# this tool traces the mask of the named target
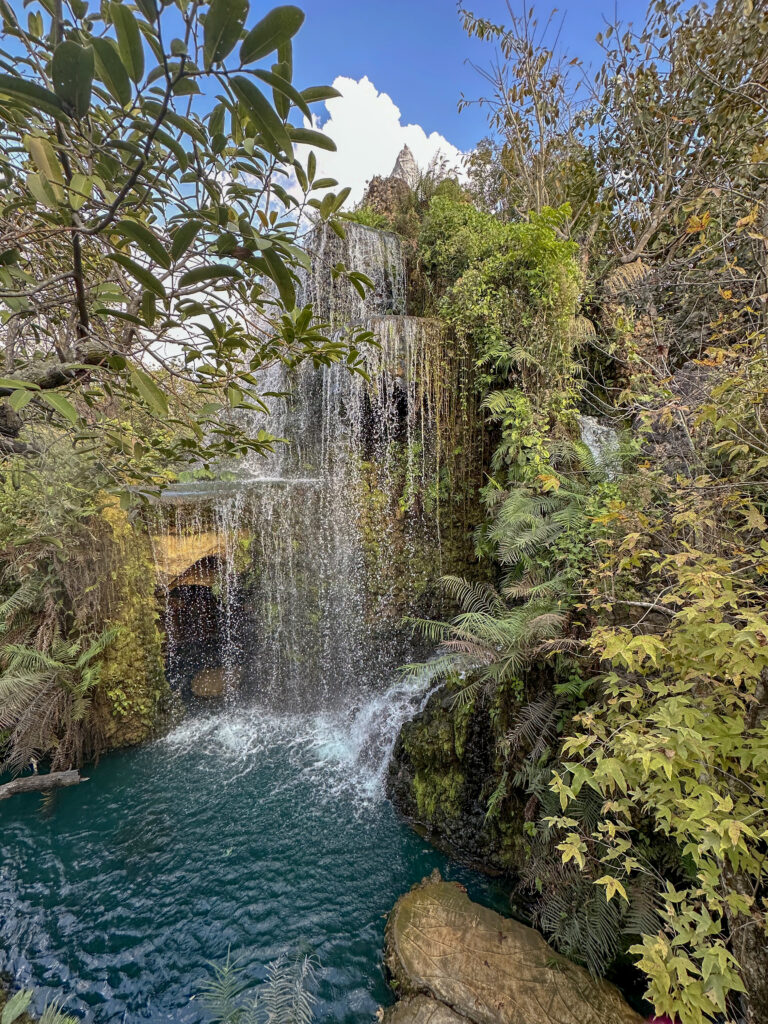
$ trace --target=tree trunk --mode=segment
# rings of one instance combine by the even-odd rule
[[[749,915],[728,913],[732,951],[739,963],[741,976],[747,990],[744,1005],[746,1024],[766,1024],[768,1020],[768,943],[763,916],[758,910]],[[727,864],[721,873],[727,889],[752,898],[754,894],[750,878],[739,872],[735,872]]]
[[[53,772],[42,775],[34,775],[17,778],[5,784],[0,786],[0,801],[22,792],[46,792],[54,789],[73,786],[87,780],[80,776],[78,770],[68,770],[60,772]]]

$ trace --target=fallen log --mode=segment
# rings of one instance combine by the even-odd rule
[[[29,792],[44,792],[60,788],[76,785],[88,779],[82,778],[76,769],[39,775],[25,776],[14,779],[0,786],[0,802],[18,793]]]

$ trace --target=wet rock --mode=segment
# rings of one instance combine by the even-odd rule
[[[152,545],[158,585],[169,590],[176,587],[189,584],[208,587],[213,587],[217,579],[217,563],[225,562],[227,557],[226,544],[227,538],[221,533],[213,531],[203,531],[193,534],[177,534],[171,533],[157,534],[152,537]],[[240,534],[235,539],[239,542]]]
[[[442,881],[437,872],[399,899],[389,918],[385,961],[397,993],[407,998],[384,1019],[402,1024],[430,1021],[434,1024],[456,1024],[457,1018],[474,1024],[642,1024],[642,1018],[631,1009],[614,985],[592,978],[587,971],[554,952],[537,931],[471,902],[462,887]],[[415,1000],[424,995],[433,1006]],[[447,1017],[440,1004],[451,1012]]]
[[[211,698],[223,696],[228,690],[236,688],[239,683],[241,672],[240,668],[230,669],[222,667],[206,669],[196,674],[192,680],[190,686],[191,693],[197,698]]]
[[[468,708],[455,707],[450,694],[443,688],[434,693],[422,711],[403,726],[394,747],[388,771],[387,795],[401,814],[428,832],[431,840],[461,858],[492,872],[515,873],[528,858],[530,841],[525,832],[525,806],[529,796],[512,791],[505,801],[502,815],[489,818],[487,814],[488,799],[498,783],[503,766],[499,762],[497,735],[503,733],[513,709],[480,703]]]

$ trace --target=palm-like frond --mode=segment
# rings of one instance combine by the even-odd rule
[[[223,964],[209,964],[213,975],[200,983],[201,1002],[210,1014],[213,1024],[311,1024],[316,1000],[313,990],[316,982],[318,964],[314,957],[303,955],[289,955],[284,953],[266,966],[266,978],[255,990],[246,978],[243,970],[229,955]]]

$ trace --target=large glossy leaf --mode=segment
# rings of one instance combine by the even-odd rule
[[[273,249],[263,251],[261,255],[268,269],[270,279],[276,284],[282,301],[288,311],[294,310],[296,303],[296,296],[294,279],[289,269]]]
[[[78,414],[76,410],[64,395],[54,391],[41,391],[39,397],[45,401],[52,408],[71,423],[77,423],[78,418]]]
[[[239,38],[249,10],[249,0],[213,0],[205,17],[204,32],[204,63],[207,70],[215,63],[224,60],[232,50]]]
[[[334,88],[329,86],[315,86],[302,90],[302,96],[307,103],[317,102],[335,98],[339,98],[342,94]]]
[[[150,271],[122,253],[113,252],[107,255],[112,260],[124,268],[137,281],[144,287],[155,293],[159,298],[166,298],[166,293],[163,284]]]
[[[145,403],[157,414],[164,417],[168,415],[169,410],[167,397],[148,373],[136,367],[128,367],[132,383]]]
[[[291,39],[303,24],[305,13],[295,6],[287,5],[275,8],[267,13],[246,36],[240,50],[240,59],[243,64],[251,63],[276,51],[283,44]]]
[[[177,260],[187,250],[202,227],[202,222],[195,220],[188,220],[179,227],[173,234],[171,248],[171,256],[173,260]]]
[[[285,126],[267,99],[254,83],[243,76],[234,76],[231,81],[234,90],[254,125],[272,145],[269,150],[284,153],[292,160],[293,154],[291,139]]]
[[[130,220],[122,220],[115,226],[115,230],[128,240],[133,242],[149,257],[165,269],[169,269],[171,264],[170,256],[152,230],[145,224]]]
[[[122,106],[126,106],[131,100],[132,92],[129,76],[122,62],[117,46],[112,39],[104,38],[94,38],[92,42],[95,53],[95,64],[97,77],[106,87],[115,100]]]
[[[120,56],[129,76],[134,82],[138,83],[142,80],[144,72],[144,56],[141,35],[137,20],[126,4],[112,3],[109,8],[117,36],[117,44]]]
[[[293,87],[289,81],[280,75],[266,70],[256,69],[253,74],[271,86],[276,92],[280,93],[292,101],[297,108],[301,110],[307,118],[311,120],[311,112],[306,102],[300,93]]]
[[[67,114],[61,101],[56,94],[34,83],[15,75],[0,73],[0,95],[5,96],[32,108],[60,119],[66,119]]]
[[[60,162],[53,147],[47,139],[35,136],[27,135],[24,139],[24,146],[31,157],[38,171],[50,187],[55,199],[60,203],[64,198],[64,178]]]
[[[179,279],[179,287],[183,288],[191,285],[228,278],[241,278],[242,276],[236,268],[221,264],[196,267],[186,273]]]
[[[337,148],[335,142],[327,136],[315,130],[302,128],[295,128],[289,125],[288,132],[292,141],[297,143],[306,144],[319,149],[335,152]]]
[[[78,119],[86,115],[90,105],[94,68],[94,51],[90,46],[84,47],[72,40],[65,40],[55,48],[52,59],[51,69],[54,91],[68,110]]]

